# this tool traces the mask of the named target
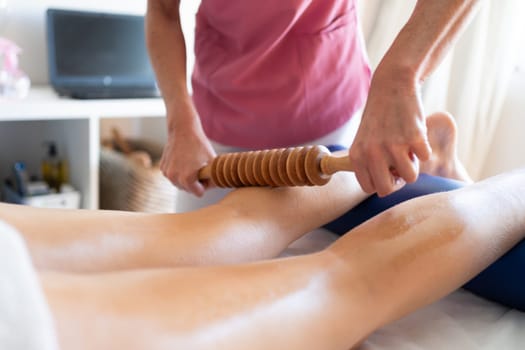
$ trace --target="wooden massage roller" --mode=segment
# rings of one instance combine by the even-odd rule
[[[288,186],[318,186],[326,184],[329,180],[332,174],[338,171],[353,171],[348,157],[338,157],[332,156],[330,151],[325,146],[310,146],[242,152],[222,154],[215,158],[212,163],[202,168],[199,172],[199,180],[211,180],[217,187],[273,186],[271,187]]]

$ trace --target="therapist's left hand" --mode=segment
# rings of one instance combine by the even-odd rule
[[[349,152],[349,158],[353,165],[357,179],[365,192],[370,193],[376,192],[379,196],[385,196],[400,188],[396,184],[401,177],[406,183],[412,183],[417,179],[419,172],[419,160],[424,161],[429,159],[432,150],[428,142],[426,129],[425,118],[419,91],[419,83],[413,79],[403,80],[402,75],[397,75],[389,71],[383,72],[378,68],[373,78],[368,98],[359,129]]]

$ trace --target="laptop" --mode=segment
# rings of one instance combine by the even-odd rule
[[[49,8],[46,13],[46,17],[49,75],[51,85],[59,95],[82,99],[115,98],[143,98],[160,96],[154,73],[149,58],[145,43],[144,22],[144,16],[114,13],[91,12]]]

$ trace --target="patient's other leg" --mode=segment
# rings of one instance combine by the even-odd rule
[[[63,349],[142,349],[279,349],[324,350],[349,348],[375,329],[439,298],[456,289],[522,239],[525,228],[525,171],[518,171],[458,190],[417,198],[390,209],[357,228],[323,252],[305,256],[241,265],[142,271],[73,277],[59,275],[43,276],[44,286],[55,317]]]
[[[152,267],[199,265],[243,262],[275,257],[291,243],[302,235],[337,217],[364,199],[367,195],[362,192],[352,173],[339,173],[324,187],[280,188],[245,188],[234,191],[218,204],[194,212],[177,214],[152,214],[106,211],[40,209],[14,205],[0,204],[0,218],[14,226],[23,234],[37,268],[79,272]]]

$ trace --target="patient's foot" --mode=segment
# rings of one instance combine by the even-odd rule
[[[453,118],[449,113],[439,112],[428,116],[426,121],[427,125],[429,142],[432,149],[432,154],[429,160],[420,164],[420,172],[459,180],[467,182],[473,182],[457,155],[457,127]]]

